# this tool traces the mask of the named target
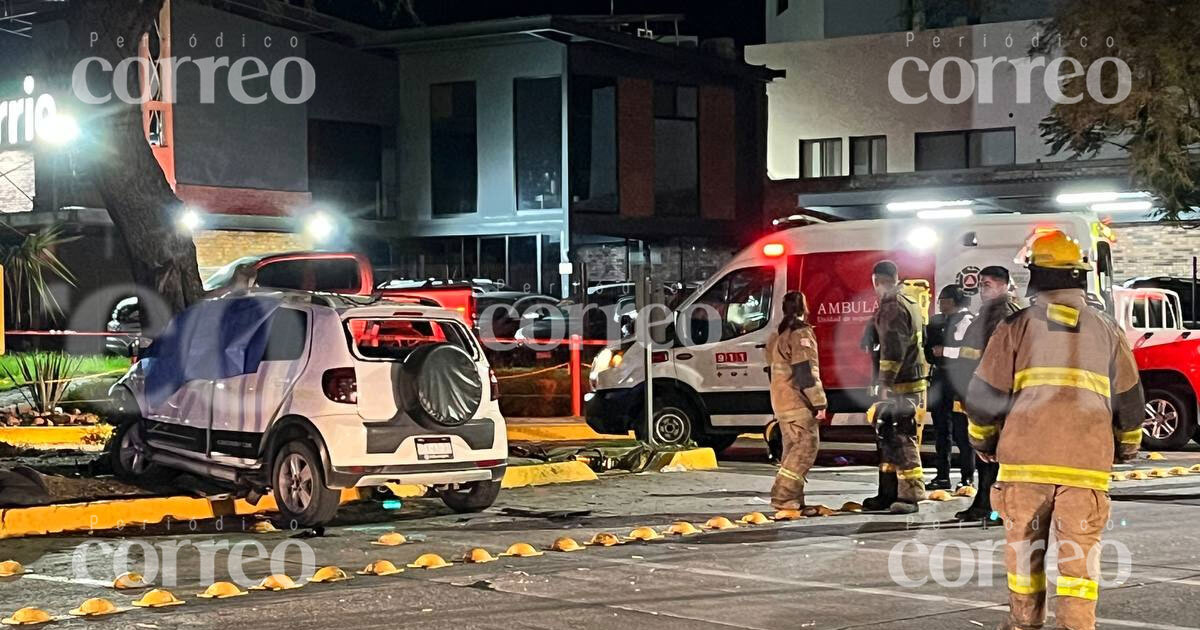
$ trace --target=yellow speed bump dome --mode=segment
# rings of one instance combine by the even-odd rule
[[[651,527],[640,527],[633,530],[627,538],[629,540],[648,541],[660,539],[664,536]]]
[[[841,506],[840,511],[845,512],[861,512],[863,509],[863,505],[860,503],[852,501],[847,501]]]
[[[182,605],[185,601],[177,599],[174,594],[167,590],[163,589],[154,589],[147,592],[139,599],[133,602],[132,605],[138,607],[154,608],[178,605]]]
[[[263,579],[259,584],[249,587],[249,590],[264,590],[275,591],[290,590],[302,587],[291,578],[284,574],[273,574]]]
[[[668,528],[665,533],[669,535],[674,535],[687,536],[701,533],[701,530],[692,523],[687,521],[677,521]]]
[[[587,544],[590,545],[595,545],[608,547],[622,544],[621,540],[615,535],[611,533],[603,532],[595,534]]]
[[[821,505],[814,506],[806,506],[802,511],[803,516],[811,517],[815,516],[824,517],[834,515],[836,512],[827,506]]]
[[[1168,476],[1168,470],[1161,468],[1156,468],[1149,471],[1149,476],[1155,478],[1164,478]]]
[[[203,593],[197,594],[197,597],[208,599],[221,599],[246,595],[248,593],[242,590],[235,584],[231,582],[220,581],[214,583],[207,588]]]
[[[509,546],[507,550],[499,555],[506,557],[535,557],[543,555],[543,552],[536,550],[532,545],[522,542]]]
[[[752,512],[741,517],[738,522],[742,524],[759,525],[770,523],[772,521],[761,512]]]
[[[709,518],[703,526],[706,529],[719,530],[723,530],[737,528],[738,526],[730,521],[727,517],[721,516]]]
[[[340,568],[335,566],[326,566],[317,570],[314,574],[308,581],[312,583],[330,583],[350,579],[350,576]]]
[[[1147,471],[1141,470],[1135,470],[1128,473],[1128,479],[1133,480],[1143,480],[1148,479]]]
[[[948,491],[944,490],[936,490],[928,494],[928,499],[934,501],[947,501],[952,499],[954,497]]]
[[[976,496],[977,490],[974,486],[970,485],[964,485],[955,490],[954,495],[960,497],[965,497],[972,498]]]
[[[1110,481],[1124,481],[1128,480],[1128,473],[1121,471],[1115,471],[1110,473]]]
[[[79,607],[68,612],[73,616],[102,616],[122,612],[110,601],[103,598],[90,598],[81,603]]]
[[[403,534],[396,532],[390,532],[382,535],[375,541],[370,544],[385,546],[396,546],[404,544],[408,542],[407,538]]]
[[[145,588],[149,586],[145,581],[144,577],[140,574],[135,572],[126,572],[114,579],[113,588],[118,590],[135,589]]]
[[[1179,466],[1181,467],[1172,467],[1167,471],[1169,475],[1174,476],[1183,476],[1189,473],[1189,469]]]
[[[586,549],[571,537],[560,537],[553,542],[550,549],[554,551],[566,552],[580,551]]]
[[[473,548],[464,555],[463,561],[470,564],[478,564],[492,562],[497,560],[497,558],[484,548]]]
[[[774,520],[779,521],[786,521],[797,520],[805,517],[801,510],[786,509],[777,511],[774,516]]]
[[[0,562],[0,577],[10,577],[23,574],[27,572],[21,563],[13,560],[8,560]]]
[[[357,572],[360,575],[388,576],[397,574],[405,570],[397,567],[393,563],[387,560],[378,560],[369,564],[361,570]]]
[[[1200,464],[1196,464],[1189,468],[1189,471],[1195,473],[1200,473]]]
[[[256,521],[250,528],[251,533],[274,533],[279,531],[270,521],[264,520]]]
[[[0,620],[0,623],[7,625],[33,625],[46,623],[52,621],[53,617],[47,611],[32,607],[26,607],[18,610],[10,616]]]
[[[1157,452],[1151,452],[1147,455],[1147,459],[1155,461],[1164,460],[1165,458],[1161,453]]]
[[[417,558],[414,562],[407,565],[410,568],[435,569],[453,565],[447,562],[440,556],[436,554],[423,554]]]

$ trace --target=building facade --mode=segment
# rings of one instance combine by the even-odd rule
[[[579,294],[585,284],[630,280],[629,254],[646,243],[663,282],[698,281],[759,230],[766,154],[765,86],[781,74],[680,40],[669,44],[630,34],[621,20],[536,17],[380,32],[307,12],[302,16],[258,14],[184,0],[170,0],[159,19],[160,40],[140,51],[154,64],[157,83],[175,88],[176,99],[153,98],[144,108],[149,140],[193,227],[202,276],[239,256],[313,247],[367,251],[381,279],[498,279],[515,289],[564,296]],[[121,250],[101,202],[71,172],[69,152],[32,142],[0,154],[0,167],[18,184],[0,189],[5,221],[23,230],[62,221],[88,239],[79,263],[107,251],[112,259],[84,264],[80,286],[124,282]],[[15,77],[44,75],[50,44],[66,30],[60,15],[44,12],[23,37],[0,37],[0,51]],[[159,61],[172,56],[202,59],[256,57],[267,71],[242,83],[247,94],[267,97],[249,105],[222,88],[226,70],[218,70],[214,98],[198,63],[163,75]],[[305,220],[321,214],[337,227],[329,234],[308,233]],[[315,89],[302,100],[305,88],[302,65],[312,69]],[[280,90],[273,85],[275,68],[280,67]]]

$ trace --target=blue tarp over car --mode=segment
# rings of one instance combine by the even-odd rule
[[[151,406],[161,405],[185,383],[195,380],[215,380],[256,372],[266,349],[269,331],[268,320],[282,302],[276,297],[248,296],[201,301],[178,314],[149,348],[143,361],[146,397]]]

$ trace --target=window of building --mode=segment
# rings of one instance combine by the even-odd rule
[[[618,212],[617,129],[616,121],[617,89],[615,78],[577,75],[571,78],[569,95],[571,118],[571,131],[569,135],[571,209],[586,211],[614,213]]]
[[[654,99],[655,127],[655,164],[654,177],[656,214],[663,216],[697,216],[699,211],[698,202],[698,130],[697,126],[698,92],[696,87],[661,83],[655,85]]]
[[[873,136],[869,137],[851,137],[850,142],[850,149],[851,175],[862,175],[883,174],[887,172],[887,144],[885,136]]]
[[[477,163],[476,97],[474,82],[458,82],[431,85],[430,108],[432,211],[435,216],[476,212],[478,170]]]
[[[801,177],[808,178],[839,176],[843,175],[842,164],[842,138],[830,138],[828,139],[804,140],[800,141],[801,161]]]
[[[363,218],[384,218],[384,203],[383,170],[385,145],[394,146],[394,128],[386,128],[376,125],[337,121],[310,119],[308,123],[308,174],[309,188],[314,201],[325,202],[350,211]]]
[[[707,290],[689,309],[690,341],[692,345],[697,345],[735,338],[762,329],[770,319],[775,273],[773,266],[743,268],[733,271]]]
[[[562,277],[559,272],[559,267],[561,255],[561,240],[558,234],[546,234],[541,236],[541,292],[547,295],[556,296],[562,296]]]
[[[514,84],[514,142],[518,209],[562,208],[561,192],[562,182],[562,108],[561,79],[557,77],[530,79],[515,79]]]
[[[922,133],[917,133],[915,137],[916,171],[972,168],[1015,164],[1015,128]]]

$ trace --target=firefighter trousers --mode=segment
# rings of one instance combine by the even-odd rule
[[[805,507],[804,489],[806,477],[816,458],[819,448],[819,425],[814,414],[806,409],[786,412],[778,417],[778,427],[783,441],[783,454],[780,461],[780,466],[771,493],[771,503],[776,510],[789,509],[798,510]]]
[[[1010,598],[1010,615],[1007,628],[1023,630],[1041,628],[1044,621],[1047,583],[1045,572],[1045,556],[1051,532],[1056,536],[1059,575],[1054,586],[1057,597],[1055,627],[1070,630],[1094,630],[1100,568],[1101,536],[1109,517],[1110,505],[1108,493],[1097,490],[1049,484],[1000,481],[993,486],[991,502],[1003,520],[1006,531],[1005,557]]]
[[[907,394],[903,396],[911,401],[917,409],[917,416],[911,428],[894,430],[885,432],[877,431],[877,445],[881,474],[895,474],[897,481],[896,496],[890,499],[911,503],[918,503],[926,498],[926,494],[920,455],[922,419],[925,413],[926,398],[923,392],[916,394]]]

